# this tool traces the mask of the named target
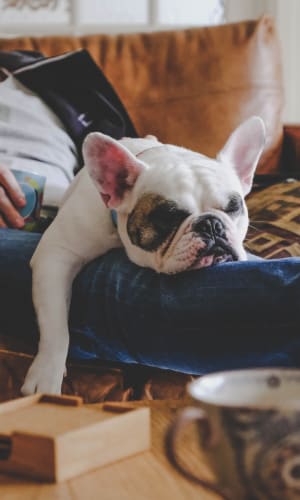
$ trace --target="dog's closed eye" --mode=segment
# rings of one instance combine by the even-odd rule
[[[134,209],[129,215],[127,223],[127,232],[132,243],[148,251],[154,251],[158,249],[172,233],[174,233],[182,223],[190,214],[187,210],[179,208],[175,202],[166,199],[159,195],[151,193],[147,193],[139,200]]]
[[[230,197],[230,198],[227,204],[224,209],[224,212],[231,216],[236,216],[242,213],[243,213],[244,209],[243,202],[242,198],[239,193],[233,193]]]
[[[190,215],[188,211],[178,208],[174,202],[167,201],[163,204],[159,205],[152,210],[148,215],[148,221],[158,230],[163,230],[167,229],[168,231],[177,227]]]

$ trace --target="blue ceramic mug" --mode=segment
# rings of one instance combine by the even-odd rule
[[[37,230],[39,226],[39,221],[46,179],[47,178],[33,172],[12,169],[11,170],[19,184],[24,194],[26,201],[26,205],[18,211],[24,219],[25,223],[24,230],[31,231]]]

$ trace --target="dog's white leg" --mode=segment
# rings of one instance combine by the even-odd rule
[[[60,393],[65,369],[65,364],[69,346],[68,315],[73,279],[83,265],[82,258],[61,247],[41,245],[38,251],[34,256],[31,263],[33,271],[33,299],[39,325],[40,337],[38,352],[28,372],[23,386],[21,390],[25,396],[36,392],[53,393]]]
[[[101,201],[98,193],[87,171],[83,168],[66,194],[64,202],[56,217],[41,239],[31,261],[31,265],[33,272],[33,300],[38,322],[40,337],[38,353],[29,370],[21,390],[24,395],[31,394],[35,392],[60,393],[69,343],[68,316],[73,280],[84,265],[98,256],[105,254],[110,249],[120,247],[121,242],[117,232],[113,225],[110,212]]]

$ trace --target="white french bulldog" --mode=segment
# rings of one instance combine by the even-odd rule
[[[151,136],[141,139],[125,138],[119,141],[97,132],[89,134],[83,144],[84,167],[77,176],[67,192],[57,216],[42,238],[33,256],[31,263],[33,274],[33,298],[40,331],[40,339],[38,352],[27,374],[22,390],[25,395],[37,392],[60,393],[69,343],[68,314],[73,279],[85,264],[113,248],[123,246],[132,262],[140,266],[152,268],[159,273],[174,273],[206,267],[219,262],[245,260],[246,256],[243,244],[248,225],[248,214],[244,199],[251,188],[254,172],[265,143],[265,129],[263,121],[258,117],[252,117],[243,123],[234,131],[215,160],[198,153],[172,145],[164,145]],[[111,209],[117,212],[117,229],[113,223]]]

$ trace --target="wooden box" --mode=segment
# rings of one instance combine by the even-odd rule
[[[6,472],[28,476],[43,480],[54,482],[65,480],[87,471],[148,449],[150,445],[150,414],[148,408],[132,409],[128,404],[128,408],[122,408],[116,404],[105,404],[101,407],[85,406],[80,398],[65,396],[35,395],[0,404],[0,472]]]

